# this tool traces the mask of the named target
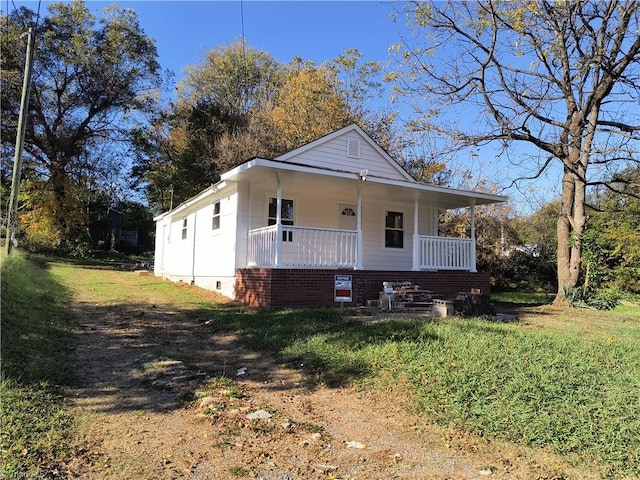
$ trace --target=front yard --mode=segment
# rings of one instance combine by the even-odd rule
[[[221,479],[260,475],[270,479],[285,474],[298,478],[369,478],[367,471],[402,478],[427,478],[431,476],[511,478],[638,478],[640,470],[640,305],[628,304],[609,312],[555,309],[549,306],[522,307],[516,320],[506,324],[484,319],[440,319],[371,317],[352,310],[300,310],[258,311],[223,303],[210,292],[128,272],[82,267],[56,261],[43,271],[19,257],[2,265],[3,473],[9,475],[44,474],[48,476],[94,474],[104,478],[179,478],[207,473]],[[247,420],[244,412],[262,409],[270,413],[273,421]],[[200,407],[202,395],[213,399],[205,409]]]

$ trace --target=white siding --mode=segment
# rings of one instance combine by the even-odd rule
[[[165,243],[156,242],[156,258],[155,273],[175,281],[182,281],[217,291],[232,298],[235,294],[235,253],[236,243],[238,194],[234,186],[212,194],[191,207],[157,223],[156,230],[157,234],[165,231],[167,239]],[[215,230],[211,227],[215,202],[220,202],[220,228]],[[187,237],[182,239],[183,219],[187,220]],[[157,265],[157,260],[164,249],[164,261]]]
[[[410,202],[394,202],[364,195],[362,209],[363,247],[363,265],[366,270],[411,270],[413,263],[412,247],[414,222],[414,204]],[[318,183],[312,191],[286,179],[282,183],[282,198],[294,200],[294,225],[299,226],[326,228],[338,228],[338,203],[346,203],[357,204],[357,183],[353,182],[353,188],[347,188],[337,191],[328,184]],[[269,197],[276,197],[275,181],[272,185],[264,183],[259,186],[254,186],[251,192],[251,222],[249,230],[267,226],[268,206]],[[385,211],[399,211],[404,213],[404,245],[402,249],[384,247],[385,219]],[[419,235],[438,235],[438,209],[434,207],[423,206],[419,207]]]
[[[282,183],[282,198],[293,200],[294,204],[294,225],[299,226],[327,228],[337,228],[337,202],[357,204],[357,193],[355,186],[351,191],[345,190],[336,197],[335,192],[327,188],[318,187],[313,191],[297,188],[295,184]],[[267,226],[269,198],[276,198],[276,188],[263,185],[252,188],[251,197],[251,203],[250,207],[251,215],[250,229],[254,229]]]
[[[397,167],[391,164],[392,160],[383,156],[366,140],[356,132],[352,131],[344,134],[293,157],[288,158],[287,161],[304,165],[338,171],[346,171],[358,174],[361,170],[367,170],[369,175],[397,180],[406,181],[407,177],[400,172]],[[360,158],[352,158],[347,155],[347,141],[349,137],[358,139],[360,143]]]

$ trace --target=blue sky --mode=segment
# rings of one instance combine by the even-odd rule
[[[392,2],[366,1],[167,1],[148,0],[106,2],[89,0],[86,4],[99,18],[103,8],[114,3],[136,11],[142,28],[148,36],[155,38],[162,68],[174,71],[176,83],[181,79],[185,66],[201,63],[205,52],[222,45],[230,44],[243,36],[250,47],[267,52],[278,61],[288,63],[296,56],[319,63],[333,59],[349,48],[357,48],[363,55],[362,61],[375,60],[385,64],[394,62],[388,48],[400,41],[403,25],[402,18],[396,23],[388,16],[395,10]],[[470,168],[493,183],[507,185],[517,173],[505,165],[504,159],[497,158],[494,149],[484,149],[479,156],[461,155],[455,168]],[[556,172],[550,180],[523,186],[523,192],[512,189],[500,193],[512,196],[519,211],[528,211],[539,207],[540,197],[548,199],[554,195],[558,182]],[[2,11],[11,10],[15,6],[26,5],[35,11],[38,7],[38,1],[2,0]],[[42,1],[40,9],[42,15],[46,14],[50,1]],[[380,99],[381,106],[389,107],[389,99]]]
[[[394,10],[391,2],[361,1],[160,1],[155,0],[121,1],[98,1],[88,0],[87,5],[99,17],[104,7],[116,3],[121,7],[135,9],[143,30],[147,35],[156,39],[160,62],[164,68],[174,71],[178,81],[185,66],[201,62],[205,52],[221,45],[230,44],[244,36],[248,45],[255,49],[266,51],[279,62],[288,63],[296,56],[319,64],[326,60],[332,60],[345,50],[353,47],[362,52],[364,60],[377,60],[385,62],[391,58],[388,52],[389,47],[399,39],[398,26],[387,16]],[[2,0],[2,10],[11,9],[15,6],[26,5],[36,11],[39,3],[35,0],[23,1],[14,1]],[[46,14],[50,1],[41,1],[41,14]]]

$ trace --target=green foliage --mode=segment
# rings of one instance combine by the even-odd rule
[[[598,310],[610,310],[616,307],[619,303],[622,296],[618,290],[614,289],[586,289],[583,287],[563,288],[563,296],[571,306],[578,308],[594,308]]]
[[[589,197],[592,207],[588,228],[583,238],[585,266],[590,268],[585,273],[585,280],[598,286],[616,288],[623,292],[640,293],[640,167],[627,169],[610,179],[615,191],[607,189],[602,192],[597,191]]]
[[[556,244],[557,285],[579,286],[580,242],[587,217],[586,193],[589,185],[617,185],[608,175],[629,165],[637,165],[639,139],[633,135],[640,119],[635,99],[638,77],[640,4],[634,0],[621,0],[611,4],[597,1],[577,2],[533,2],[524,0],[509,2],[443,2],[432,0],[424,2],[403,2],[398,8],[398,18],[402,17],[411,33],[393,48],[399,62],[396,71],[390,73],[396,94],[413,108],[409,123],[415,130],[437,140],[437,155],[463,151],[471,146],[494,147],[502,161],[515,163],[522,171],[518,178],[509,178],[505,185],[523,184],[531,180],[544,178],[553,166],[563,172],[559,188],[562,199],[557,213]],[[640,261],[628,252],[637,248],[637,226],[615,235],[622,255],[633,258],[637,267]],[[628,279],[631,267],[621,267]]]
[[[32,214],[28,227],[36,243],[42,243],[51,232],[60,238],[55,248],[74,249],[84,241],[78,238],[87,228],[86,206],[96,192],[107,192],[113,201],[123,192],[118,192],[125,181],[127,156],[131,150],[128,131],[140,122],[139,112],[150,112],[155,106],[161,82],[154,41],[144,35],[133,10],[110,7],[105,10],[102,18],[96,18],[84,2],[77,0],[69,3],[52,3],[46,16],[40,20],[35,43],[34,67],[25,140],[23,178],[41,186],[32,190],[28,199],[21,207],[25,215]],[[2,133],[3,163],[13,151],[16,134],[25,50],[25,43],[19,36],[26,26],[35,26],[37,14],[25,7],[2,16]],[[45,214],[46,220],[38,221]]]
[[[68,291],[56,281],[48,271],[16,252],[2,263],[2,378],[1,382],[2,408],[2,433],[0,437],[2,456],[2,474],[12,478],[18,475],[53,476],[70,457],[70,433],[73,427],[73,421],[64,402],[64,393],[62,387],[69,381],[71,341],[70,327],[71,313],[67,310]]]
[[[382,87],[380,65],[374,62],[360,62],[361,54],[352,48],[332,61],[320,66],[296,57],[288,65],[277,62],[268,53],[256,50],[239,41],[207,52],[202,62],[187,69],[187,75],[178,86],[178,100],[166,113],[159,115],[151,131],[136,131],[136,150],[138,157],[134,172],[137,186],[145,190],[150,203],[159,211],[168,209],[171,204],[168,193],[173,188],[173,206],[184,201],[218,180],[221,173],[251,158],[273,158],[349,124],[356,122],[392,153],[398,149],[392,131],[394,115],[389,112],[370,109],[371,101],[379,96]]]
[[[597,460],[603,476],[613,479],[640,472],[640,440],[635,433],[640,429],[640,413],[635,392],[640,388],[640,357],[636,346],[639,341],[637,322],[639,310],[637,305],[632,313],[622,314],[607,312],[596,334],[572,330],[568,319],[557,329],[527,329],[518,323],[500,324],[478,319],[449,319],[443,322],[389,320],[372,324],[345,320],[337,310],[228,313],[202,314],[215,319],[216,329],[238,331],[256,348],[267,349],[279,359],[314,373],[324,382],[336,386],[356,381],[389,388],[389,381],[409,383],[416,411],[444,425],[455,424],[469,432],[493,436],[521,444],[549,448],[578,462]]]

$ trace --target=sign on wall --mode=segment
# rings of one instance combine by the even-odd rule
[[[334,302],[352,302],[352,275],[334,275]]]

